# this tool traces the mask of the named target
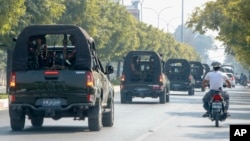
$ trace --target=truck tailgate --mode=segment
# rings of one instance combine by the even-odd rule
[[[16,85],[15,87],[16,93],[27,93],[32,92],[30,93],[37,92],[56,93],[60,92],[63,93],[82,92],[86,91],[86,71],[66,70],[47,71],[37,70],[39,71],[34,71],[16,72]]]

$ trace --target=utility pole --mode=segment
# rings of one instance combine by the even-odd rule
[[[155,12],[157,16],[157,23],[158,23],[157,27],[159,28],[159,26],[160,14],[165,10],[169,8],[171,8],[171,6],[167,6],[169,7],[166,7],[162,9],[159,11],[156,10],[152,8],[146,7],[144,7],[142,8],[149,9]]]
[[[182,0],[182,18],[181,31],[181,41],[183,44],[184,40],[184,32],[183,34],[184,30],[183,32],[184,28],[184,0]]]
[[[141,1],[140,2],[140,15],[141,13],[140,18],[141,22],[143,22],[143,17],[142,13],[143,15],[142,11],[142,7],[144,0],[143,0]]]

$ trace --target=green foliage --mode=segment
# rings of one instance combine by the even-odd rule
[[[129,13],[124,6],[120,5],[109,0],[58,0],[54,1],[48,0],[27,0],[23,1],[19,0],[20,4],[18,6],[24,9],[23,13],[20,13],[16,20],[17,25],[11,26],[9,32],[7,32],[2,36],[0,38],[10,49],[12,45],[10,39],[11,36],[17,36],[24,27],[31,24],[72,24],[80,26],[88,32],[96,41],[96,47],[100,58],[105,61],[113,61],[120,60],[128,52],[132,50],[153,50],[163,54],[165,60],[172,57],[183,58],[190,60],[200,60],[199,56],[194,48],[187,44],[183,44],[176,41],[171,34],[162,31],[149,25],[140,22]],[[6,14],[4,17],[8,18]]]
[[[3,93],[0,93],[0,99],[4,99],[8,98],[8,95]]]
[[[19,17],[25,14],[25,10],[24,1],[26,0],[0,0],[1,5],[0,6],[0,35],[3,34],[4,34],[12,28],[12,26],[17,25],[18,21],[19,21]]]
[[[113,85],[120,85],[120,80],[118,79],[112,79],[111,82]]]
[[[4,70],[6,67],[7,56],[6,52],[5,52],[2,50],[0,50],[0,70]]]
[[[250,20],[249,16],[250,8],[250,0],[219,0],[207,2],[204,9],[197,8],[193,13],[191,17],[188,22],[188,27],[194,27],[197,32],[204,33],[208,30],[206,29],[216,30],[219,32],[218,39],[222,41],[226,47],[226,52],[235,56],[237,60],[245,66],[250,71],[250,59],[248,59],[250,52]]]

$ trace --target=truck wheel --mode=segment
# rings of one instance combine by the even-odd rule
[[[166,102],[166,90],[164,90],[164,91],[160,93],[160,97],[159,100],[161,101],[158,101],[162,104],[165,104]]]
[[[121,93],[121,103],[132,103],[132,96],[130,94],[126,93]]]
[[[204,86],[203,88],[202,86],[201,91],[204,92],[205,90]]]
[[[122,93],[120,93],[121,103],[126,103],[127,99],[126,101],[126,97],[125,93],[120,92]]]
[[[194,87],[190,87],[188,91],[188,95],[194,95]]]
[[[113,98],[109,98],[111,99],[109,100],[107,109],[108,111],[104,113],[103,112],[102,123],[105,128],[106,127],[112,127],[114,123],[114,102]]]
[[[132,95],[128,94],[126,98],[127,102],[128,103],[132,103]]]
[[[98,103],[92,108],[90,110],[88,114],[88,122],[89,130],[92,131],[100,131],[102,127],[102,110],[101,99],[98,99],[96,102]]]
[[[170,100],[170,93],[168,89],[166,91],[166,102],[169,102]]]
[[[38,116],[34,116],[36,117],[31,117],[31,122],[32,126],[37,127],[41,127],[43,125],[44,119],[45,118]]]
[[[10,111],[10,121],[11,127],[13,131],[19,131],[24,129],[25,121],[25,114],[21,111],[10,110],[9,113]]]

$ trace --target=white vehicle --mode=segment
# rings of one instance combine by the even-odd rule
[[[236,83],[236,81],[233,73],[225,72],[225,74],[229,77],[229,81],[230,81],[232,87],[235,87]],[[226,85],[226,83],[225,81],[223,85]]]

